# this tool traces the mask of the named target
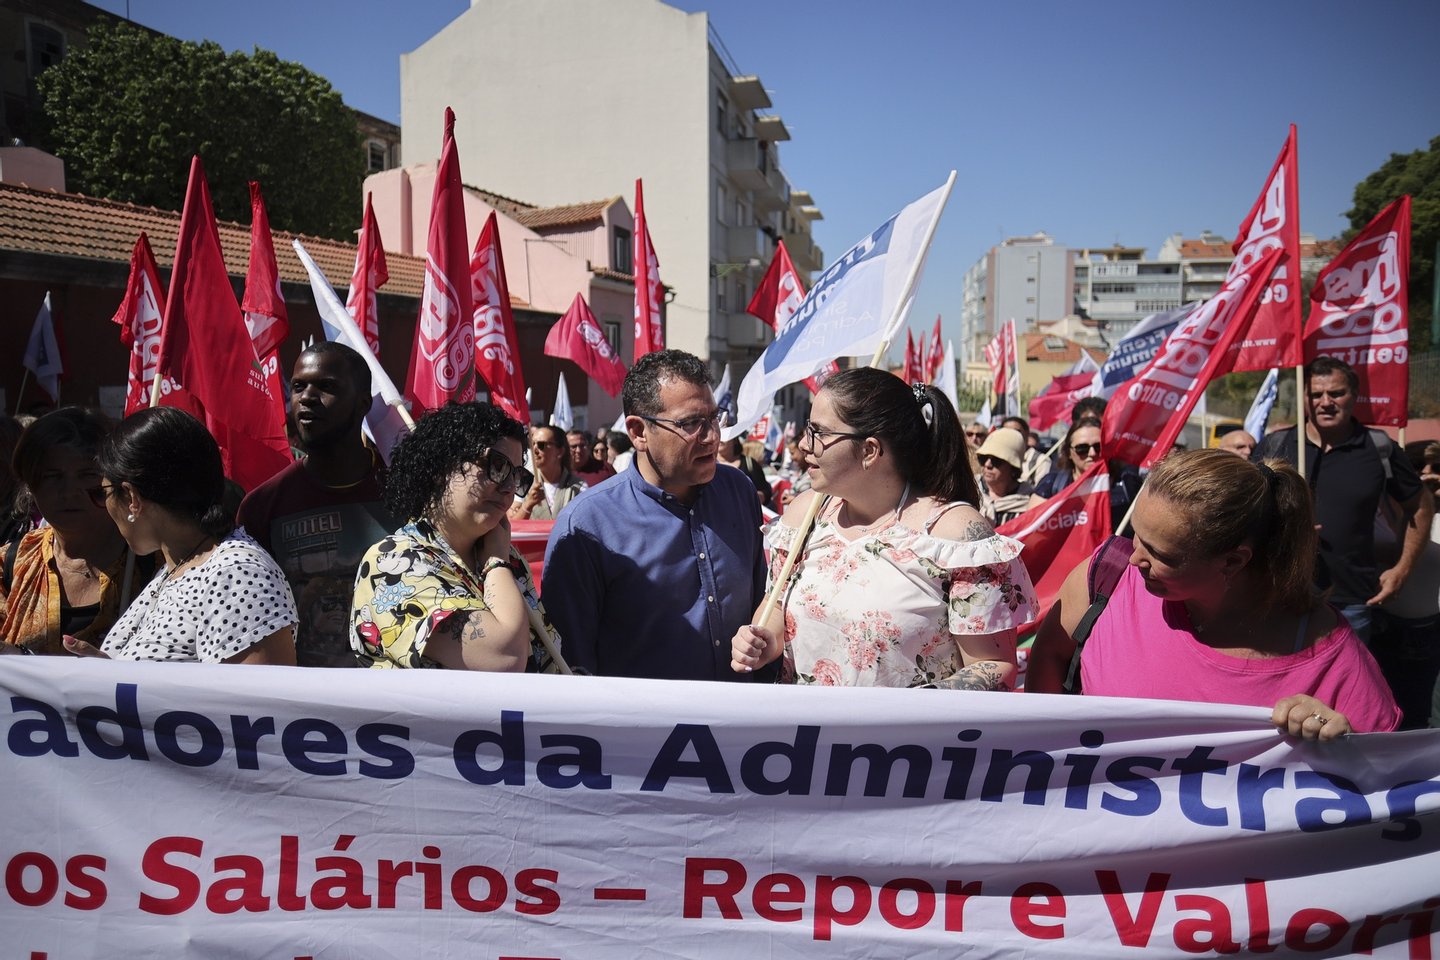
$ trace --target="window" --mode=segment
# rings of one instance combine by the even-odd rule
[[[29,49],[29,74],[32,81],[47,68],[56,64],[65,56],[65,38],[59,31],[42,23],[31,22],[28,29]]]
[[[728,223],[728,194],[723,184],[717,184],[716,201],[716,217],[719,222],[723,224]]]
[[[633,272],[633,236],[631,231],[617,226],[613,230],[613,240],[612,259],[613,269],[619,272],[628,274]]]
[[[367,145],[368,172],[375,173],[388,169],[388,152],[387,145],[380,141],[370,140]]]
[[[604,320],[602,323],[605,339],[609,344],[615,356],[620,356],[620,333],[621,327],[619,321]]]
[[[717,91],[717,115],[716,128],[723,136],[727,131],[728,100],[725,96]]]
[[[726,291],[728,284],[724,278],[719,278],[716,283],[716,307],[717,313],[723,314],[727,312],[727,302]]]

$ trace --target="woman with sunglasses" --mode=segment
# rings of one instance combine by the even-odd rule
[[[766,530],[774,578],[792,550],[801,554],[776,609],[763,624],[742,627],[732,640],[732,669],[747,673],[784,655],[785,672],[802,684],[1004,690],[1014,684],[1016,627],[1035,619],[1035,596],[1016,541],[997,535],[976,509],[977,488],[960,422],[945,395],[933,386],[906,384],[891,374],[871,367],[835,373],[816,396],[800,447],[813,487]],[[809,536],[801,541],[797,529],[813,496],[830,496]]]
[[[105,509],[101,478],[95,455],[111,424],[96,412],[68,406],[37,419],[22,432],[14,448],[13,465],[17,478],[47,525],[15,537],[0,545],[0,640],[27,653],[64,655],[63,637],[68,634],[99,644],[144,579],[154,570],[148,561],[142,573],[132,573],[131,591],[126,596],[124,575],[128,556],[126,544]],[[28,519],[30,503],[25,501],[22,514]]]
[[[1053,469],[1037,482],[1029,506],[1034,507],[1060,492],[1088,469],[1100,458],[1101,446],[1101,423],[1098,419],[1084,417],[1075,421],[1060,444]]]
[[[104,505],[114,523],[137,556],[159,551],[165,564],[108,632],[100,650],[75,637],[65,637],[66,649],[79,655],[141,660],[295,665],[293,630],[298,618],[290,587],[276,562],[249,536],[234,526],[233,507],[225,507],[226,485],[219,448],[206,427],[187,413],[167,406],[138,411],[122,422],[100,446],[98,461]]]
[[[506,672],[551,672],[553,668],[540,639],[532,635],[530,609],[541,610],[527,563],[512,546],[508,513],[517,489],[531,489],[532,476],[523,466],[525,427],[488,403],[450,404],[422,419],[395,449],[386,484],[385,501],[393,516],[410,518],[401,528],[370,548],[358,567],[350,621],[351,643],[362,666],[381,668],[443,668]]]

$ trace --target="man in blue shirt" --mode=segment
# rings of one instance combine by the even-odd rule
[[[763,597],[765,582],[759,508],[753,485],[739,470],[716,463],[720,418],[705,363],[687,352],[667,350],[644,355],[627,374],[622,394],[627,429],[635,449],[634,467],[581,494],[556,520],[544,564],[544,605],[562,638],[562,652],[570,663],[598,675],[724,681],[751,679],[730,669],[730,639],[741,625],[748,623]]]

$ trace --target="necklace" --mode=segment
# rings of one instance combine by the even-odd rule
[[[207,541],[211,539],[210,534],[205,534],[185,556],[174,564],[167,573],[165,578],[167,581],[171,579],[178,573],[181,568],[198,554]]]

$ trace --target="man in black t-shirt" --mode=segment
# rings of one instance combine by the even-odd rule
[[[1306,366],[1306,477],[1314,495],[1321,550],[1315,578],[1320,587],[1330,589],[1330,601],[1341,609],[1354,630],[1368,645],[1373,637],[1373,617],[1379,605],[1396,593],[1413,570],[1429,537],[1435,503],[1401,449],[1383,433],[1366,429],[1352,415],[1358,393],[1358,376],[1350,366],[1335,358],[1321,357]],[[1405,526],[1400,559],[1392,566],[1381,571],[1376,560],[1374,529],[1376,514],[1382,497],[1387,495],[1400,506]],[[1250,459],[1280,458],[1294,465],[1298,453],[1295,427],[1270,433],[1254,450]]]

